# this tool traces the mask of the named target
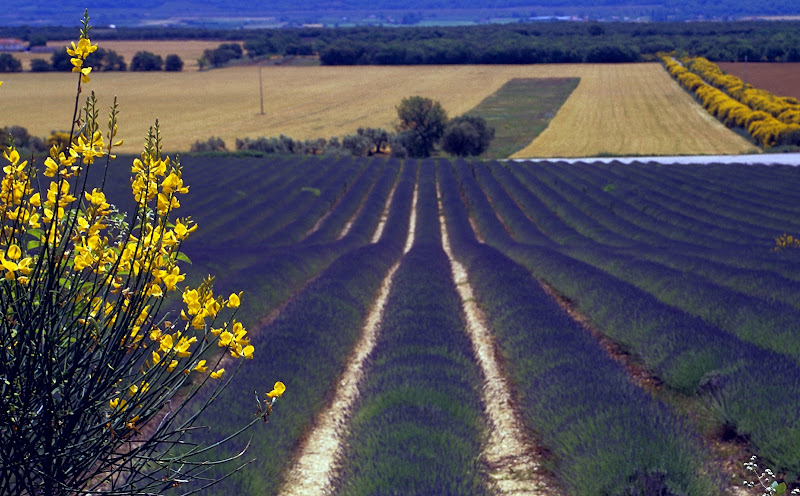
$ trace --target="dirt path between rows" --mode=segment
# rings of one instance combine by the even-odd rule
[[[475,300],[466,269],[454,258],[450,245],[444,216],[440,215],[443,248],[449,259],[453,276],[467,321],[467,331],[473,346],[473,350],[484,375],[482,399],[490,430],[488,441],[481,456],[489,469],[489,475],[495,483],[498,494],[505,495],[554,496],[558,493],[555,478],[545,471],[540,461],[543,450],[526,434],[519,414],[515,409],[508,381],[499,362],[497,344],[486,324],[486,318]]]
[[[317,417],[311,431],[305,438],[299,449],[299,454],[292,465],[284,485],[278,494],[282,496],[317,496],[334,494],[333,482],[336,475],[335,468],[344,447],[344,439],[347,433],[347,420],[360,393],[358,386],[364,376],[364,363],[375,347],[386,301],[390,292],[394,275],[401,263],[399,259],[390,269],[383,281],[377,297],[370,310],[363,326],[361,336],[348,361],[344,372],[338,383],[332,403],[323,409]],[[415,188],[408,234],[403,253],[408,252],[413,244],[416,221],[417,190]],[[373,238],[373,243],[380,239],[393,193],[387,202],[382,219]]]

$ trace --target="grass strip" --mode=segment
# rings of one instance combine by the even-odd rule
[[[513,78],[493,94],[485,98],[480,104],[469,111],[468,115],[483,117],[490,126],[495,128],[495,137],[484,156],[488,158],[506,158],[530,144],[548,125],[559,109],[579,83],[580,78]]]

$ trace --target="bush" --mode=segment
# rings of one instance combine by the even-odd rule
[[[31,60],[31,69],[30,67],[31,72],[47,72],[52,70],[51,64],[45,60],[40,58],[35,58]]]
[[[441,142],[442,149],[451,155],[462,156],[476,156],[481,154],[488,149],[491,141],[494,137],[494,128],[487,126],[485,119],[473,116],[460,116],[450,121],[445,129]]]
[[[176,54],[168,54],[165,60],[164,70],[172,72],[179,72],[183,70],[184,63],[180,57]]]
[[[48,150],[54,147],[59,150],[66,150],[69,148],[71,140],[70,139],[70,135],[68,132],[58,131],[52,131],[50,136],[46,140],[46,145]]]
[[[389,146],[392,157],[399,158],[407,158],[409,155],[408,151],[405,147],[403,138],[399,135],[391,135],[389,142]]]
[[[196,152],[218,152],[227,151],[226,145],[222,138],[216,137],[212,137],[203,142],[199,140],[192,144],[189,151]]]
[[[22,69],[22,65],[20,61],[11,55],[7,53],[0,53],[0,72],[20,72]]]
[[[386,152],[389,145],[390,135],[386,130],[379,128],[360,128],[356,131],[358,135],[367,138],[371,144],[371,148],[367,155],[372,155]]]
[[[131,60],[130,71],[158,71],[162,70],[163,60],[161,56],[147,51],[138,51]]]
[[[354,134],[356,135],[348,135],[342,138],[342,147],[350,152],[353,156],[360,157],[364,157],[369,155],[373,145],[372,141],[363,135]]]
[[[25,149],[30,152],[43,152],[47,150],[44,140],[36,136],[31,135],[26,128],[19,126],[11,126],[7,127],[0,127],[0,140],[6,142],[12,136],[16,147]]]
[[[220,45],[215,49],[207,49],[204,51],[203,58],[213,67],[221,67],[227,65],[232,60],[241,59],[243,56],[243,51],[241,45],[237,43],[225,43]]]
[[[158,122],[148,133],[143,154],[133,161],[131,187],[133,210],[125,215],[105,197],[103,176],[112,160],[118,113],[116,103],[112,107],[106,132],[100,130],[94,93],[72,114],[68,150],[53,149],[44,163],[44,177],[38,177],[32,162],[21,161],[13,139],[3,155],[5,162],[0,210],[3,226],[0,235],[0,377],[4,378],[0,394],[0,494],[158,494],[188,482],[214,483],[208,474],[207,447],[184,442],[210,400],[186,408],[200,389],[211,391],[211,399],[226,386],[219,363],[228,351],[235,358],[252,358],[254,351],[241,324],[233,320],[241,296],[218,297],[213,294],[213,277],[193,289],[177,287],[183,281],[181,244],[197,227],[187,218],[174,218],[179,196],[189,191],[183,183],[181,164],[162,155]],[[90,42],[87,12],[79,42],[69,48],[78,81],[77,96],[89,81],[88,55],[96,49]],[[182,292],[182,318],[168,318],[160,312],[166,293]],[[285,388],[278,382],[266,401],[256,398],[260,415],[266,415]]]

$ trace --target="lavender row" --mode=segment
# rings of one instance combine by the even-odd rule
[[[749,287],[754,296],[707,281],[704,277],[687,272],[684,268],[671,268],[656,262],[640,260],[643,256],[638,253],[647,253],[653,250],[648,244],[634,250],[630,250],[625,254],[614,253],[601,246],[570,248],[564,248],[564,253],[597,267],[652,294],[661,301],[694,315],[724,330],[731,332],[744,340],[788,356],[797,361],[800,357],[800,311],[784,303],[769,301],[761,297],[762,291],[761,287]],[[619,232],[629,232],[628,226],[620,220],[615,226],[613,217],[606,223]],[[583,198],[585,206],[587,194],[580,195],[574,191],[564,199],[577,204]],[[662,243],[679,253],[683,245]],[[669,259],[671,255],[669,250],[661,250],[661,259]],[[564,172],[561,176],[578,175],[573,172]],[[735,273],[736,269],[730,267],[728,273]]]
[[[361,394],[352,417],[338,495],[436,494],[465,495],[490,494],[487,477],[479,459],[485,428],[480,400],[481,377],[467,337],[459,300],[445,253],[434,242],[417,242],[405,256],[395,276],[383,316],[378,340],[365,371],[365,379],[360,385]]]
[[[554,470],[569,494],[584,495],[625,494],[714,494],[712,481],[698,474],[704,453],[693,433],[664,406],[630,383],[621,367],[606,356],[597,343],[582,329],[548,296],[525,268],[515,263],[497,249],[476,242],[449,165],[441,164],[439,177],[443,205],[452,247],[458,259],[467,266],[476,299],[485,311],[516,390],[525,424],[536,432],[553,456]]]
[[[302,239],[303,244],[313,244],[326,243],[335,241],[347,223],[351,220],[365,200],[381,176],[386,165],[386,160],[375,159],[366,165],[363,173],[353,180],[348,181],[348,188],[344,195],[334,202],[314,230]]]
[[[734,219],[740,214],[746,216],[753,213],[758,215],[797,222],[797,207],[800,195],[789,187],[797,182],[800,172],[796,167],[784,166],[713,165],[702,167],[680,166],[673,169],[674,183],[668,179],[667,184],[679,184],[683,190],[718,206],[720,211],[725,211],[727,206]],[[775,191],[781,191],[782,201],[773,208],[765,208],[764,204],[776,201]],[[706,179],[698,181],[701,177]]]
[[[584,236],[568,225],[551,210],[543,201],[510,172],[511,167],[491,166],[491,172],[498,182],[500,187],[507,191],[508,195],[528,219],[535,224],[538,229],[549,242],[560,244],[578,245],[585,244],[594,244],[594,242]],[[498,203],[498,211],[502,207],[504,212],[512,209],[508,206],[508,202]],[[526,239],[518,236],[519,241],[536,244],[537,238]]]
[[[616,224],[623,223],[617,214],[617,210],[625,208],[610,201],[602,206],[590,198],[588,188],[585,187],[578,191],[570,185],[571,181],[550,174],[550,167],[546,165],[538,165],[534,167],[523,166],[513,171],[528,187],[541,189],[546,184],[549,190],[549,197],[545,200],[550,208],[554,210],[561,209],[564,222],[577,226],[581,233],[599,243],[613,247],[630,247],[645,243],[647,237],[657,236],[666,242],[673,242],[691,243],[699,246],[710,247],[718,246],[720,242],[715,238],[700,233],[696,235],[685,228],[670,226],[666,233],[653,233],[641,227],[625,222],[627,230],[620,230]],[[666,226],[663,222],[656,222],[655,226],[658,230]],[[564,209],[563,204],[571,205],[569,209]],[[574,196],[578,198],[577,202],[571,201]],[[568,194],[571,199],[565,199]]]
[[[416,222],[414,241],[414,246],[423,245],[432,245],[438,247],[442,247],[438,202],[436,188],[436,164],[434,160],[428,158],[420,163],[417,185],[418,193],[417,197]]]
[[[641,359],[643,363],[669,386],[686,394],[698,394],[711,391],[702,398],[712,400],[720,420],[740,435],[748,438],[764,459],[795,476],[800,475],[800,446],[795,442],[800,434],[800,420],[795,413],[800,410],[800,368],[793,362],[772,351],[761,349],[699,319],[657,300],[654,296],[599,269],[548,248],[518,244],[497,244],[512,259],[529,270],[534,276],[549,283],[576,304],[605,334]],[[782,408],[774,408],[770,397],[783,399]]]
[[[462,160],[455,160],[452,167],[457,171],[460,179],[459,184],[459,191],[464,200],[468,204],[473,217],[481,226],[480,235],[486,239],[490,239],[499,246],[513,245],[514,240],[503,223],[499,220],[494,207],[483,193],[475,179],[469,162]]]
[[[708,281],[704,277],[657,263],[605,252],[601,249],[568,249],[563,252],[576,260],[585,262],[604,271],[622,281],[627,282],[647,292],[665,304],[683,311],[761,348],[769,349],[800,364],[800,310],[787,304],[744,294]],[[662,257],[670,258],[666,252]]]
[[[262,372],[238,374],[225,392],[213,404],[208,416],[222,418],[214,435],[224,435],[231,426],[246,423],[252,414],[250,390],[263,390],[265,373],[271,377],[282,378],[288,389],[297,392],[280,401],[280,429],[270,429],[268,435],[254,437],[249,453],[258,457],[246,472],[237,473],[222,485],[211,488],[213,494],[274,494],[280,486],[290,461],[292,450],[326,402],[326,393],[332,389],[344,369],[347,358],[359,336],[365,318],[389,269],[400,257],[408,229],[416,170],[413,166],[404,168],[391,206],[383,236],[379,242],[352,250],[339,257],[289,304],[269,326],[254,333],[253,343],[257,351],[248,369]]]
[[[751,211],[746,215],[736,213],[737,221],[716,209],[707,199],[693,198],[680,189],[673,189],[651,184],[641,179],[626,177],[637,173],[617,167],[601,171],[595,167],[587,166],[571,169],[547,167],[547,172],[562,179],[562,184],[569,185],[571,189],[565,188],[563,195],[574,198],[578,189],[584,201],[589,202],[631,225],[640,226],[646,230],[664,238],[675,236],[677,231],[688,233],[685,238],[688,243],[697,243],[698,235],[707,240],[710,246],[735,247],[766,247],[765,252],[772,246],[775,235],[775,229],[765,229],[763,224],[770,219],[762,215],[755,218]],[[735,210],[742,197],[729,198],[727,211]],[[702,177],[698,177],[694,183],[703,183]],[[750,225],[740,219],[753,219]],[[605,222],[614,222],[612,217]]]
[[[267,175],[268,183],[261,188],[262,179],[254,180],[253,176],[258,177],[262,174],[255,168],[250,178],[238,183],[238,187],[227,192],[227,209],[221,210],[217,203],[221,193],[211,194],[207,197],[211,203],[203,207],[207,210],[216,212],[213,219],[207,223],[208,233],[195,238],[201,242],[207,242],[210,236],[216,242],[226,239],[238,239],[250,235],[260,225],[264,225],[285,204],[303,193],[300,189],[311,181],[319,180],[329,173],[335,164],[327,161],[316,161],[317,167],[313,167],[315,161],[306,161],[296,165],[286,160],[279,169],[271,171],[281,179],[272,182]],[[194,210],[194,206],[186,205]]]
[[[631,239],[601,226],[586,212],[569,202],[565,202],[557,190],[559,186],[558,181],[544,182],[537,174],[540,164],[527,167],[523,165],[509,168],[519,181],[535,195],[557,216],[566,224],[584,237],[608,246],[627,247],[636,243]]]
[[[355,160],[351,158],[337,161],[328,173],[313,181],[307,180],[298,187],[295,195],[288,195],[285,201],[269,218],[265,218],[259,229],[252,233],[252,243],[261,246],[281,245],[299,241],[302,237],[346,190],[349,182],[362,173],[367,163],[367,160]]]
[[[636,182],[589,184],[575,171],[547,166],[542,168],[537,168],[537,174],[542,180],[557,183],[557,189],[563,200],[572,203],[601,227],[621,234],[643,244],[666,242],[670,242],[673,238],[679,242],[714,248],[736,244],[745,244],[737,234],[708,223],[700,222],[693,218],[673,211],[668,211],[662,208],[643,211],[627,206],[621,199],[618,190],[622,189],[624,194],[630,188],[636,189]],[[643,196],[648,195],[647,189],[638,193]],[[626,214],[636,220],[625,219]]]
[[[636,165],[633,169],[607,166],[581,168],[581,177],[593,183],[614,184],[619,187],[611,194],[638,209],[645,209],[649,212],[665,212],[661,215],[669,215],[673,212],[721,228],[738,236],[764,238],[771,242],[776,229],[786,228],[784,220],[772,219],[771,215],[779,205],[775,201],[775,191],[771,199],[758,195],[758,191],[754,188],[749,191],[734,191],[736,184],[729,181],[713,185],[728,188],[726,195],[717,195],[707,191],[697,194],[690,191],[682,180],[676,180],[670,172],[671,168],[661,174],[662,168],[652,171],[650,166]],[[696,186],[710,185],[712,181],[718,181],[717,175],[712,174],[713,170],[702,168],[696,172],[691,185]],[[766,208],[771,202],[772,208]]]
[[[366,170],[371,168],[368,160],[352,160],[339,165],[335,171],[317,184],[300,188],[306,195],[301,195],[293,201],[284,206],[282,210],[281,221],[277,222],[272,234],[267,235],[267,231],[261,231],[260,235],[255,237],[254,243],[269,246],[283,246],[297,243],[301,241],[317,222],[323,221],[326,214],[348,193],[353,182],[359,180],[364,174]]]
[[[693,245],[652,236],[642,240],[642,244],[633,247],[612,249],[586,240],[580,247],[571,242],[568,252],[578,258],[589,261],[587,257],[603,254],[609,263],[603,266],[642,264],[642,260],[649,260],[648,271],[653,277],[642,277],[638,275],[620,276],[641,285],[661,285],[667,294],[679,293],[675,284],[685,286],[688,293],[696,293],[702,285],[706,291],[722,293],[719,298],[690,299],[691,303],[707,306],[706,310],[691,310],[696,314],[706,314],[719,311],[715,301],[724,298],[731,300],[750,297],[751,302],[747,305],[761,307],[757,312],[763,315],[785,310],[794,311],[771,304],[774,298],[785,304],[797,305],[800,300],[797,293],[790,290],[800,284],[787,278],[782,275],[793,270],[785,264],[776,265],[778,256],[762,248],[761,256],[774,267],[772,271],[747,269],[730,264],[712,261],[709,257],[721,257],[723,253],[730,253],[730,257],[757,259],[751,252],[757,248],[746,247],[737,251],[733,246],[712,252],[705,250],[698,252]],[[494,178],[479,174],[483,167],[476,163],[474,167],[482,179],[481,185],[490,196],[499,213],[507,221],[515,215],[516,204],[512,204],[505,191],[492,184]],[[491,172],[496,176],[503,175],[507,184],[514,184],[513,178],[508,178],[506,167],[494,165]],[[618,232],[628,234],[630,230],[624,221],[620,220],[615,225],[613,216],[608,222]],[[584,187],[584,194],[575,193],[563,200],[575,203],[577,198],[588,195]],[[623,207],[616,208],[617,212],[636,211]],[[520,241],[531,242],[522,236],[516,236]],[[672,282],[665,282],[661,276],[670,277]],[[733,294],[731,290],[746,294],[742,295]],[[666,295],[665,299],[677,304]],[[683,274],[688,271],[698,274]],[[593,215],[599,215],[596,208]],[[730,317],[721,315],[724,320]],[[709,276],[712,280],[706,281]]]
[[[471,172],[480,188],[487,192],[487,196],[498,215],[514,239],[526,243],[541,245],[550,245],[554,244],[537,226],[529,215],[522,211],[515,200],[509,195],[483,163],[474,162],[469,164],[469,169],[464,169],[464,173]]]

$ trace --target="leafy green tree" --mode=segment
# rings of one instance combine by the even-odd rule
[[[123,57],[113,50],[108,50],[100,47],[94,52],[88,55],[85,62],[87,66],[91,66],[94,71],[125,71],[127,67]],[[74,68],[70,60],[72,57],[63,50],[56,50],[51,57],[51,62],[52,70],[59,71],[70,71]]]
[[[98,50],[89,56],[94,56],[101,54],[102,58],[98,63],[102,66],[97,70],[108,71],[126,71],[127,65],[122,56],[113,50],[105,50],[102,48],[98,48]],[[91,57],[88,62],[92,62]]]
[[[208,49],[204,51],[204,56],[213,67],[221,67],[226,65],[232,60],[242,59],[243,55],[243,50],[240,44],[236,43],[225,43],[218,46],[218,48],[212,50]]]
[[[408,152],[410,157],[428,157],[443,134],[447,120],[447,115],[440,103],[429,98],[418,96],[413,96],[403,99],[397,107],[398,116],[401,122],[397,125],[398,138]]]
[[[441,146],[443,150],[452,155],[461,156],[476,156],[481,154],[488,149],[491,141],[494,137],[495,130],[486,123],[485,119],[475,116],[461,116],[455,118],[448,123],[441,139]]]
[[[147,51],[139,51],[134,56],[131,62],[130,69],[132,71],[158,71],[162,70],[163,60],[161,56]]]
[[[31,69],[30,67],[31,72],[47,72],[52,70],[51,64],[45,60],[40,58],[35,58],[31,60]]]
[[[19,72],[23,69],[20,61],[11,55],[6,53],[2,53],[4,54],[0,54],[0,72]]]
[[[182,71],[184,64],[183,60],[176,54],[169,54],[166,58],[164,68],[165,71],[178,72]]]
[[[381,128],[360,128],[356,131],[358,135],[367,138],[371,144],[371,148],[367,154],[371,156],[378,153],[384,153],[389,145],[390,135],[387,131]]]

